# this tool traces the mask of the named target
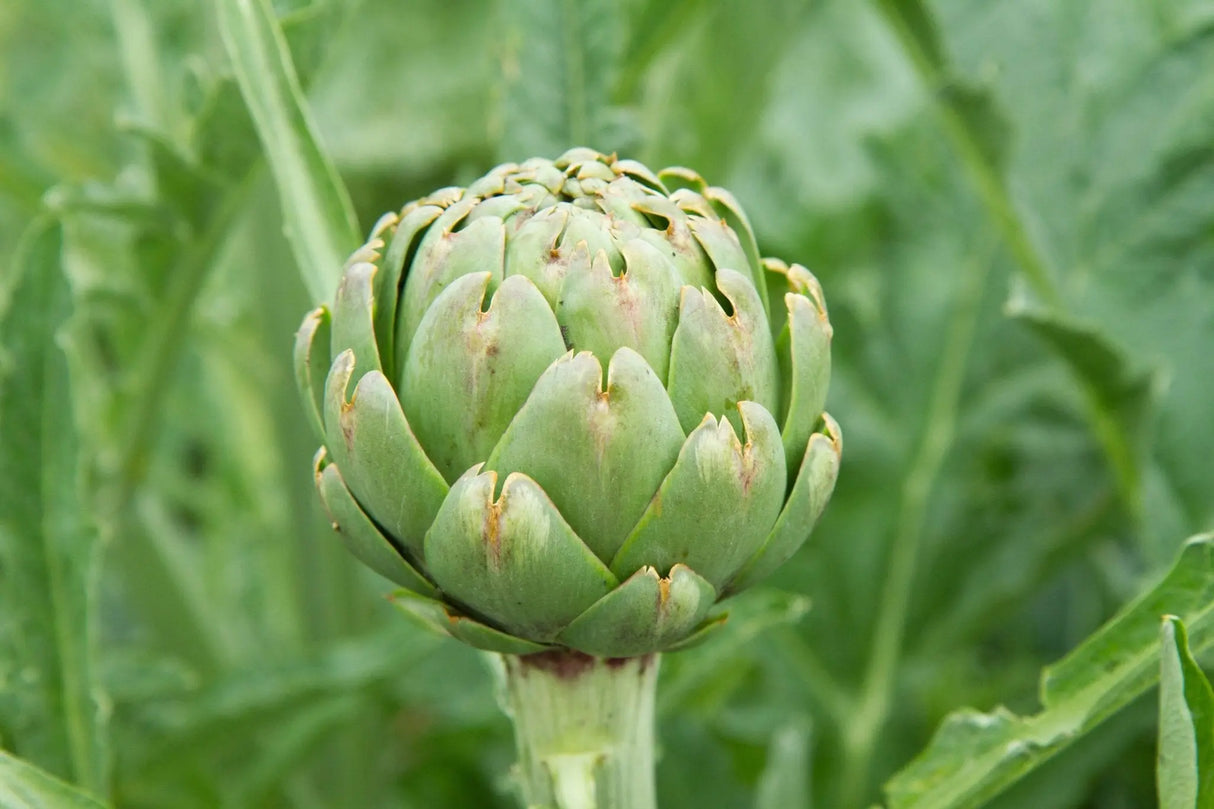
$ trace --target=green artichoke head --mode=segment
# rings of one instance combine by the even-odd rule
[[[577,148],[554,161],[538,159],[498,167],[466,188],[445,188],[382,218],[347,262],[333,304],[308,313],[296,339],[296,376],[323,442],[315,461],[316,484],[339,535],[357,558],[403,588],[397,603],[473,646],[517,655],[562,647],[609,658],[638,655],[683,646],[713,626],[712,604],[768,575],[806,541],[833,488],[842,449],[837,425],[823,409],[829,379],[831,330],[819,283],[804,267],[760,258],[748,220],[732,196],[683,168],[654,173],[638,163]]]

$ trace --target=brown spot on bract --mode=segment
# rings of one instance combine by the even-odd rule
[[[737,457],[738,463],[738,479],[741,486],[741,490],[744,495],[749,493],[759,475],[759,467],[753,451],[753,444],[749,439],[742,448],[741,454]]]
[[[487,547],[490,558],[495,563],[501,560],[501,530],[502,508],[500,499],[499,502],[490,504],[483,528],[483,537]]]

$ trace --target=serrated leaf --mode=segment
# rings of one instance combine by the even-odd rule
[[[1184,623],[1176,616],[1165,616],[1160,631],[1161,650],[1157,787],[1161,809],[1206,809],[1214,804],[1214,690],[1191,654]]]
[[[608,102],[619,67],[625,36],[625,19],[616,3],[605,0],[538,0],[534,2],[501,4],[507,45],[502,69],[505,85],[502,107],[502,131],[497,152],[502,158],[519,161],[534,156],[556,157],[573,146],[588,146],[608,153],[625,147],[630,137],[621,126],[621,113]]]
[[[938,86],[934,87],[936,101],[955,124],[971,147],[976,149],[988,165],[1001,171],[1005,166],[1009,136],[1008,124],[990,96],[984,89],[967,84],[952,76],[941,42],[935,18],[920,0],[879,0],[878,6],[898,32],[912,57],[924,74],[935,77]]]
[[[96,704],[97,688],[93,675],[96,536],[85,508],[73,403],[61,333],[70,312],[70,291],[59,265],[61,235],[58,226],[39,221],[30,230],[16,252],[14,283],[0,309],[0,432],[4,436],[0,451],[0,620],[0,732],[22,756],[59,776],[103,792],[107,783],[104,720]]]
[[[224,0],[217,5],[225,45],[279,191],[286,233],[307,288],[316,303],[328,301],[334,292],[344,259],[360,242],[357,220],[348,194],[332,162],[320,144],[317,129],[308,110],[282,30],[267,0]]]
[[[1188,541],[1171,571],[1160,583],[1134,601],[1066,657],[1043,672],[1041,687],[1042,712],[1025,717],[1000,709],[988,714],[967,709],[954,713],[946,719],[925,751],[886,784],[889,809],[962,809],[979,806],[1091,730],[1157,682],[1158,618],[1165,613],[1177,614],[1191,629],[1193,649],[1200,651],[1214,644],[1214,535],[1200,535]]]
[[[336,643],[316,653],[270,665],[259,665],[232,672],[184,698],[179,694],[163,700],[151,700],[129,707],[137,713],[142,732],[128,748],[128,767],[155,772],[165,768],[188,767],[202,756],[224,751],[236,738],[244,739],[264,729],[273,728],[304,707],[340,703],[352,695],[364,695],[423,662],[439,645],[440,639],[395,622],[374,633]]]
[[[1108,415],[1094,424],[1098,439],[1104,444],[1123,495],[1134,509],[1140,500],[1141,468],[1151,435],[1149,415],[1156,386],[1155,377],[1149,370],[1134,366],[1125,352],[1097,328],[1069,317],[1034,308],[1018,299],[1009,302],[1008,311],[1011,316],[1024,323],[1049,345],[1069,367],[1095,402],[1094,412]]]
[[[0,806],[4,809],[105,809],[106,805],[92,796],[59,780],[53,776],[29,763],[0,750]]]
[[[1095,326],[1044,311],[1016,300],[1009,303],[1008,314],[1027,325],[1067,362],[1076,374],[1091,384],[1102,404],[1116,414],[1123,429],[1141,428],[1149,402],[1152,376],[1146,369],[1134,367],[1128,355]]]
[[[794,34],[814,26],[813,14],[821,9],[793,0],[767,0],[759,9],[749,4],[699,2],[651,4],[671,7],[665,20],[648,18],[642,24],[658,23],[668,30],[653,32],[671,41],[644,78],[645,95],[660,102],[641,110],[646,158],[655,167],[672,163],[692,167],[712,184],[721,183],[736,160],[750,155],[756,129],[766,120],[772,99],[772,75],[791,49]],[[636,38],[643,49],[650,33],[637,30]],[[641,82],[636,76],[627,73],[623,82],[630,87]],[[799,74],[794,92],[802,93],[806,77]],[[799,141],[806,136],[803,131],[792,140]],[[751,214],[750,202],[743,200]],[[775,125],[787,126],[786,120]]]

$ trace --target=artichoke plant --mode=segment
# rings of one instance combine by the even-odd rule
[[[683,168],[654,173],[636,162],[577,148],[556,159],[502,165],[465,188],[445,188],[384,216],[347,262],[333,305],[309,312],[296,338],[296,375],[323,442],[314,462],[317,485],[335,527],[351,553],[402,588],[400,604],[472,646],[517,656],[561,648],[600,657],[638,656],[686,645],[715,625],[709,608],[774,571],[806,540],[833,488],[840,457],[840,430],[823,408],[829,378],[831,330],[819,283],[804,267],[760,258],[748,219],[732,196]]]

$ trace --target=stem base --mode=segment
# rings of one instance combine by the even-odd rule
[[[503,655],[504,685],[504,707],[513,720],[519,757],[518,774],[525,806],[549,809],[656,809],[654,778],[654,706],[659,658],[657,654],[631,658],[597,658],[575,652],[547,652],[524,656]]]

